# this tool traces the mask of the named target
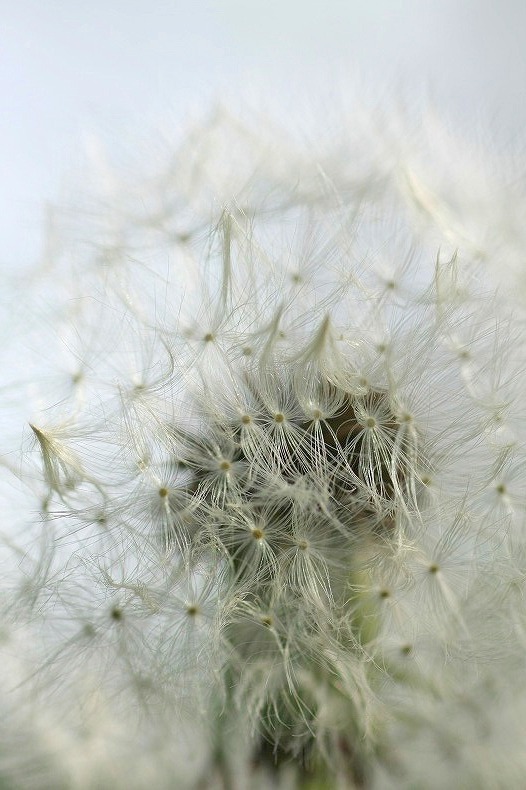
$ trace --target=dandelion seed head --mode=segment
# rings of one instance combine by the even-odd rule
[[[525,619],[509,601],[523,596],[524,448],[522,331],[501,320],[506,311],[481,263],[488,257],[445,193],[428,181],[425,166],[407,161],[410,144],[389,145],[388,131],[305,152],[299,144],[263,145],[260,135],[221,113],[171,155],[166,171],[118,191],[84,215],[81,238],[53,267],[62,275],[74,262],[66,301],[83,304],[74,333],[81,338],[96,323],[100,337],[77,364],[58,420],[34,418],[31,427],[44,469],[33,493],[45,539],[34,531],[7,547],[28,576],[13,583],[6,614],[44,623],[37,687],[69,701],[86,732],[115,730],[111,744],[119,743],[119,718],[146,727],[144,753],[162,760],[145,786],[177,781],[178,769],[171,758],[174,735],[196,720],[215,737],[194,786],[211,784],[235,741],[248,765],[269,766],[269,742],[276,778],[290,760],[307,782],[365,786],[397,743],[406,775],[411,726],[437,734],[452,748],[444,723],[468,677],[461,660],[468,655],[481,686],[465,692],[470,705],[481,698],[491,656],[507,652],[511,666],[523,667]],[[118,764],[137,764],[142,736],[129,735],[132,746]],[[84,783],[111,784],[107,767]],[[95,293],[100,307],[93,311],[78,296]],[[496,651],[490,631],[509,634]],[[82,710],[91,697],[96,726]],[[507,604],[505,625],[495,608]]]

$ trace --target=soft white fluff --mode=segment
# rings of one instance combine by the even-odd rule
[[[12,725],[0,749],[0,776],[6,787],[127,788],[301,786],[308,776],[321,787],[512,787],[525,768],[521,745],[526,621],[524,609],[524,328],[519,253],[522,233],[506,203],[511,190],[488,188],[490,167],[472,182],[474,167],[435,126],[419,147],[397,129],[342,121],[341,136],[307,146],[276,132],[255,131],[220,112],[171,151],[154,173],[104,182],[95,198],[57,216],[58,238],[25,298],[35,308],[32,286],[44,293],[48,330],[65,359],[46,346],[42,377],[31,382],[33,449],[18,470],[20,499],[33,514],[2,529],[6,569],[2,613],[3,688]]]

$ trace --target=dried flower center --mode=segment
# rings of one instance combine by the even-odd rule
[[[192,472],[193,478],[184,489],[207,512],[196,528],[198,544],[209,532],[211,523],[226,524],[225,518],[243,512],[256,527],[250,530],[255,541],[266,537],[272,550],[285,555],[292,537],[294,511],[301,501],[302,514],[318,525],[317,532],[330,535],[346,528],[350,537],[384,534],[393,527],[392,512],[400,498],[409,503],[415,486],[410,484],[411,464],[417,456],[414,441],[415,431],[409,433],[405,427],[409,417],[405,413],[397,419],[390,408],[387,393],[381,390],[370,390],[354,395],[327,384],[320,387],[320,406],[303,411],[290,389],[276,380],[274,397],[287,403],[287,410],[268,411],[268,389],[263,396],[254,382],[247,382],[254,404],[254,417],[244,412],[234,424],[218,423],[210,439],[190,436],[187,441],[192,456],[179,459],[179,464]],[[230,530],[225,545],[239,574],[249,569],[248,548],[241,531]],[[228,456],[216,460],[218,470],[227,474],[212,478],[209,464],[195,462],[201,446],[204,455],[210,452],[217,456],[217,447],[228,447]],[[259,427],[261,437],[256,445],[252,432],[249,437],[242,429],[251,423]],[[222,539],[228,530],[213,528],[213,541]],[[310,543],[306,537],[294,543],[304,551]],[[276,433],[269,424],[269,417],[281,429]],[[166,497],[169,490],[161,488],[158,495]],[[259,524],[269,525],[266,532]]]

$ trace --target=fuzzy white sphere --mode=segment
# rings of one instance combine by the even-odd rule
[[[416,146],[397,129],[343,123],[341,137],[308,145],[276,132],[255,131],[221,111],[162,156],[148,175],[119,180],[109,169],[98,174],[97,194],[57,216],[46,259],[25,296],[28,312],[46,318],[26,330],[45,374],[30,380],[32,449],[16,472],[30,520],[20,518],[3,531],[3,552],[9,561],[2,607],[5,703],[12,723],[0,749],[0,784],[15,788],[233,788],[260,787],[477,788],[514,787],[526,766],[521,755],[525,631],[524,340],[520,225],[485,172],[479,171],[480,189],[470,189],[471,161],[453,173],[453,143],[431,126],[427,148]]]

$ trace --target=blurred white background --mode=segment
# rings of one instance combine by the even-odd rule
[[[79,161],[86,136],[93,133],[114,136],[154,125],[167,117],[177,120],[227,94],[247,95],[256,88],[286,102],[297,93],[317,95],[336,84],[341,95],[347,81],[385,90],[394,85],[409,94],[423,89],[451,114],[477,123],[483,116],[507,135],[521,134],[526,118],[526,2],[520,0],[290,0],[46,0],[3,0],[0,62],[1,130],[0,160],[2,209],[0,213],[0,270],[22,268],[34,262],[41,244],[42,205],[58,195],[62,178]]]

